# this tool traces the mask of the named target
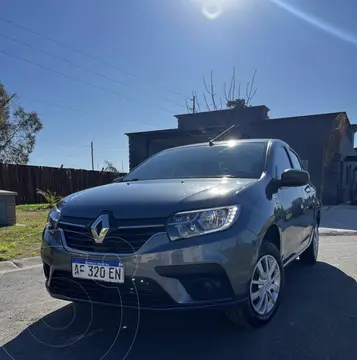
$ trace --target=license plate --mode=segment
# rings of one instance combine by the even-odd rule
[[[120,283],[124,282],[124,264],[118,261],[94,260],[79,258],[72,258],[72,274],[73,278],[78,278],[96,280],[107,282]]]

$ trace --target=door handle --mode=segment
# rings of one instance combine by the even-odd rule
[[[311,191],[311,189],[309,185],[307,185],[304,189],[304,190],[306,193],[310,193]]]

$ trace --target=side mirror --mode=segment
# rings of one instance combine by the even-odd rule
[[[303,186],[309,184],[310,180],[310,177],[308,172],[303,170],[293,169],[289,169],[285,171],[284,171],[281,177],[280,183],[280,187],[296,187]]]

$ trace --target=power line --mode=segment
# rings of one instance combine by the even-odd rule
[[[49,106],[57,107],[62,109],[71,111],[85,114],[97,117],[103,116],[102,115],[94,113],[88,112],[73,108],[63,106],[38,100],[27,99],[27,101],[34,102],[42,103],[43,104]],[[87,149],[91,147],[90,145],[67,143],[60,142],[55,146],[70,147],[85,148]],[[105,147],[103,147],[99,145],[99,147],[97,146],[96,145],[97,151],[127,151],[127,148]],[[16,101],[17,94],[14,94],[15,96],[12,101],[17,106],[21,106],[18,101]],[[140,125],[146,127],[150,129],[155,130],[154,128],[140,123],[132,122],[134,124]]]
[[[153,83],[157,87],[161,88],[171,93],[181,97],[187,97],[183,95],[164,86],[158,85],[155,81],[151,81],[143,77],[130,72],[112,64],[103,60],[83,51],[66,44],[48,36],[12,21],[4,18],[0,16],[0,21],[2,21],[29,32],[46,39],[52,42],[71,50],[76,52],[91,59],[99,62],[105,65],[115,69],[125,74],[136,78],[148,83]]]
[[[74,108],[56,104],[47,102],[41,100],[33,99],[29,98],[31,99],[26,98],[26,101],[30,102],[34,102],[42,104],[46,106],[55,107],[68,111],[85,114],[86,115],[97,117],[101,117],[104,115],[103,114],[88,112],[87,111]],[[151,126],[150,126],[140,123],[131,121],[131,123],[137,125],[145,127],[149,129],[156,130]]]
[[[11,96],[2,103],[0,104],[0,108],[4,108],[7,104],[9,104],[16,95],[17,94],[12,94]]]
[[[88,112],[77,109],[67,107],[51,103],[44,102],[40,100],[28,100],[31,102],[37,102],[41,103],[45,105],[57,107],[67,110],[94,116],[99,117],[103,115]],[[90,145],[68,143],[67,143],[60,142],[56,146],[68,147],[87,148],[87,149],[91,147]],[[128,149],[120,148],[116,148],[112,147],[108,148],[104,148],[100,146],[99,149],[101,151],[111,151],[126,150]],[[17,107],[21,106],[17,100],[16,100],[17,95],[15,93],[16,98],[15,96],[12,101]],[[148,126],[138,123],[134,123],[136,124],[148,127]]]
[[[38,52],[40,52],[47,55],[51,57],[67,63],[71,65],[87,71],[91,73],[118,84],[129,87],[132,87],[132,85],[112,78],[102,73],[96,71],[92,69],[81,65],[60,56],[58,56],[47,51],[40,49],[22,41],[16,39],[7,35],[0,33],[0,36],[10,41],[14,42],[32,49]],[[185,106],[166,100],[164,101],[169,102],[176,106],[182,107],[185,108]],[[142,92],[144,92],[140,89],[135,89]]]
[[[72,65],[83,69],[94,74],[102,77],[106,79],[117,83],[124,86],[130,87],[132,85],[111,78],[103,74],[97,72],[91,69],[66,59],[62,57],[58,56],[46,51],[33,46],[29,44],[9,36],[2,33],[0,33],[0,36],[6,39],[19,44],[25,46],[34,50],[40,52],[57,59],[63,61]]]
[[[16,59],[33,65],[46,70],[68,78],[72,80],[98,89],[126,99],[133,102],[138,103],[138,100],[116,92],[111,90],[80,79],[64,73],[54,69],[49,68],[45,66],[30,60],[9,53],[3,50],[0,50],[1,53],[5,55]],[[172,114],[172,111],[170,111],[164,108],[159,107],[149,104],[145,103],[141,103],[142,105],[155,108],[168,113]]]
[[[55,145],[57,146],[55,147],[61,147],[66,148],[70,147],[71,148],[80,148],[86,151],[88,151],[88,149],[91,149],[91,145],[78,144],[68,143],[59,143]],[[120,151],[125,151],[129,150],[127,148],[119,147],[118,148],[114,147],[102,148],[104,147],[98,146],[96,144],[96,152],[111,151],[116,152]],[[43,146],[51,145],[52,144],[40,142],[40,145]],[[38,143],[37,146],[39,145]]]

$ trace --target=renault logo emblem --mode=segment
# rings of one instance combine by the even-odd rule
[[[93,238],[96,243],[102,243],[109,230],[109,218],[108,214],[102,214],[94,221],[90,228]]]

